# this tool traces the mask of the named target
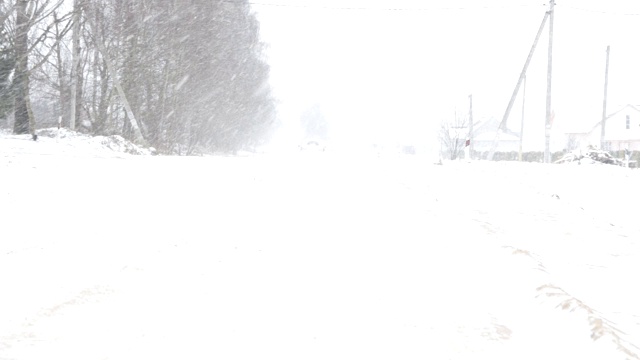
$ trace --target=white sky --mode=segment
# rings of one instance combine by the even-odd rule
[[[397,1],[256,0],[254,8],[258,13],[272,68],[272,82],[281,104],[281,116],[286,123],[295,124],[301,111],[315,103],[321,104],[330,123],[331,136],[335,139],[412,142],[433,140],[433,131],[443,119],[452,118],[456,112],[465,116],[468,112],[468,95],[473,94],[475,119],[502,118],[511,94],[548,5],[543,0],[507,0]],[[609,100],[608,107],[611,112],[628,103],[640,104],[640,55],[636,38],[640,31],[640,2],[618,0],[606,1],[562,0],[557,3],[554,22],[553,77],[552,103],[555,113],[554,136],[567,128],[575,129],[591,126],[601,119],[606,46],[611,45]],[[525,125],[525,147],[543,150],[544,132],[548,31],[546,27],[528,71]],[[515,131],[519,130],[522,99],[517,99],[508,126]]]

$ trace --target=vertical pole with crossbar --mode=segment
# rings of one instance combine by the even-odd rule
[[[553,38],[553,28],[554,10],[555,0],[550,0],[549,5],[549,33],[548,56],[547,81],[546,109],[545,136],[545,140],[544,163],[551,163],[550,146],[550,141],[552,121],[551,93],[552,85],[552,60]]]

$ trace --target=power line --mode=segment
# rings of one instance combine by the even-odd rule
[[[407,12],[456,11],[498,10],[499,9],[510,9],[540,7],[540,5],[523,4],[501,5],[460,6],[438,7],[377,7],[355,6],[334,6],[286,3],[282,3],[262,1],[225,0],[218,0],[219,2],[240,5],[250,5],[258,7],[286,8],[295,9],[325,10],[346,11],[374,11]],[[640,12],[609,11],[603,10],[572,6],[567,6],[563,4],[561,8],[577,11],[604,15],[617,16],[640,16]]]
[[[492,5],[482,6],[470,6],[436,7],[375,7],[353,6],[336,6],[316,5],[302,4],[280,3],[257,1],[249,1],[245,4],[261,7],[288,8],[324,10],[349,11],[378,11],[401,12],[405,12],[452,11],[462,11],[485,10],[507,9],[531,7],[539,7],[536,5],[525,4],[517,5],[491,6]],[[222,0],[222,2],[239,4],[239,1],[228,0]]]
[[[596,14],[614,16],[640,16],[640,13],[619,12],[615,12],[595,9],[591,9],[579,7],[569,6],[562,6],[562,8],[578,11]]]
[[[541,7],[537,5],[526,4],[506,5],[454,6],[440,7],[383,7],[349,6],[337,6],[315,5],[304,4],[282,3],[258,1],[249,1],[244,3],[260,7],[288,8],[344,11],[379,11],[402,12],[410,12],[414,11],[418,12],[441,11],[465,11],[488,10],[509,9],[533,7]],[[620,16],[640,16],[640,12],[617,12],[571,6],[560,5],[562,8],[579,11],[605,15]],[[239,0],[221,0],[222,2],[240,4]]]

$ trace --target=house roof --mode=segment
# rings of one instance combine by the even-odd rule
[[[478,122],[474,129],[474,139],[482,138],[484,140],[488,140],[488,138],[494,139],[498,130],[500,125],[500,121],[495,118],[489,118],[491,119],[482,122]],[[520,134],[507,128],[508,129],[501,129],[500,139],[504,139],[506,140],[505,136],[508,136],[516,138],[519,140]]]
[[[580,131],[566,131],[565,134],[588,134],[592,132],[601,126],[602,120],[598,120],[595,124],[585,129],[581,129]],[[640,107],[628,104],[608,115],[605,120],[607,120],[617,115],[626,109],[630,109],[636,112],[640,113]]]
[[[507,132],[503,131],[499,131],[498,141],[520,141],[520,138],[518,134],[515,134],[508,131]],[[474,136],[474,141],[494,141],[496,138],[496,132],[487,131],[487,132],[482,133]]]
[[[605,118],[608,119],[616,115],[626,109],[629,108],[637,112],[640,112],[640,109],[636,106],[629,104],[627,104],[618,110],[610,114]],[[600,121],[595,125],[598,125],[602,122]]]

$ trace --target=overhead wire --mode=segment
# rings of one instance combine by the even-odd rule
[[[541,4],[537,5],[529,4],[493,5],[463,6],[440,6],[418,7],[407,6],[403,7],[367,6],[333,6],[318,4],[283,3],[269,1],[251,0],[247,1],[239,0],[219,0],[222,2],[233,4],[247,4],[258,7],[287,8],[298,9],[321,10],[350,11],[375,11],[406,12],[453,11],[497,10],[498,9],[509,9],[546,6],[546,4]],[[557,4],[556,6],[567,9],[598,14],[616,16],[640,16],[640,12],[620,12],[586,8],[561,4]]]
[[[573,10],[578,11],[591,13],[603,15],[618,16],[640,16],[640,12],[633,13],[627,12],[618,12],[610,11],[595,9],[591,9],[579,7],[571,6],[561,6],[565,8]]]
[[[537,7],[537,5],[526,4],[510,5],[495,5],[473,6],[423,7],[414,7],[408,6],[404,7],[366,6],[335,6],[302,4],[270,2],[257,0],[259,1],[249,1],[241,3],[262,7],[287,8],[291,8],[317,10],[355,11],[387,11],[391,12],[432,11],[458,11],[481,10],[505,9],[514,8]],[[236,0],[221,0],[222,2],[239,4],[240,2]]]

